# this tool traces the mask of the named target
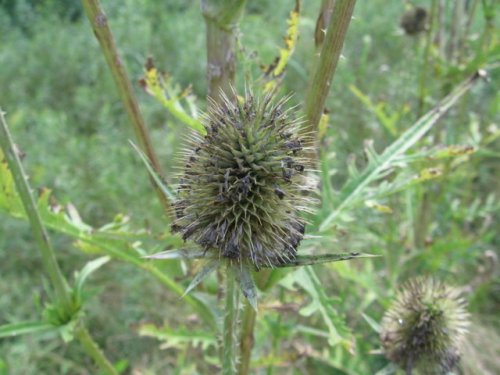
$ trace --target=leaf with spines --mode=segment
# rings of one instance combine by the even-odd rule
[[[208,263],[203,266],[202,268],[196,275],[191,282],[188,287],[185,291],[182,297],[186,296],[186,295],[211,274],[220,266],[221,262],[220,260],[216,259],[211,259]]]

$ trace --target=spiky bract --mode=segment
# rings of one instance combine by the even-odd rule
[[[207,251],[238,264],[252,264],[257,267],[281,264],[295,257],[297,247],[303,237],[305,224],[299,213],[310,208],[311,204],[304,191],[308,189],[305,176],[308,160],[304,155],[304,140],[297,137],[299,125],[292,111],[283,109],[287,98],[274,103],[270,95],[260,100],[247,93],[245,98],[234,103],[225,97],[222,104],[213,104],[204,119],[207,136],[194,135],[190,142],[184,174],[179,187],[180,200],[175,204],[177,217],[173,227],[181,232],[184,239],[192,239]]]
[[[431,279],[418,278],[408,282],[398,294],[396,300],[384,316],[382,323],[381,340],[388,358],[399,365],[409,373],[414,369],[423,374],[446,374],[458,364],[460,357],[460,351],[467,329],[469,316],[465,308],[465,303],[456,289],[449,287],[442,283]]]

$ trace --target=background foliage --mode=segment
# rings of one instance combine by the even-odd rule
[[[254,368],[276,374],[291,374],[290,362],[299,373],[367,374],[390,368],[380,352],[376,325],[401,282],[414,275],[431,275],[464,289],[474,318],[464,363],[466,373],[497,373],[499,344],[498,213],[499,170],[498,87],[499,70],[493,71],[490,83],[477,85],[419,144],[413,152],[455,145],[472,146],[475,151],[450,158],[426,158],[401,169],[410,177],[430,168],[439,169],[439,177],[392,195],[377,190],[375,202],[362,202],[348,211],[322,239],[310,245],[325,252],[350,250],[382,255],[376,258],[316,267],[318,280],[304,269],[284,281],[263,299],[257,325]],[[127,141],[133,138],[110,76],[78,1],[0,1],[0,104],[6,113],[17,144],[26,154],[24,161],[34,187],[50,187],[60,204],[73,203],[83,220],[96,228],[127,215],[131,229],[147,228],[153,236],[140,236],[143,249],[160,244],[168,227],[142,164]],[[423,114],[418,105],[425,49],[425,35],[408,37],[397,27],[405,4],[376,0],[357,3],[341,61],[327,105],[330,124],[322,141],[326,149],[322,156],[323,185],[329,180],[335,189],[341,187],[353,166],[366,166],[364,151],[368,138],[380,152]],[[146,273],[125,263],[111,262],[91,279],[87,315],[89,327],[109,356],[129,374],[206,373],[216,356],[215,342],[188,305]],[[139,79],[147,56],[153,54],[157,66],[169,72],[183,88],[191,84],[201,110],[205,105],[205,42],[204,25],[197,1],[128,1],[103,3],[131,76]],[[37,318],[45,294],[39,260],[26,222],[0,214],[0,324]],[[59,340],[49,340],[51,333],[0,340],[0,374],[92,374],[77,345],[67,345]],[[496,19],[481,8],[473,19],[462,62],[443,61],[433,50],[426,76],[424,107],[426,111],[476,68],[499,61],[499,53],[493,30]],[[241,25],[241,43],[238,84],[242,87],[245,74],[258,78],[260,63],[270,64],[280,49],[293,1],[258,1],[248,3]],[[185,129],[157,103],[137,88],[153,141],[168,176],[174,176],[182,162],[176,161]],[[300,37],[285,78],[283,92],[294,92],[293,102],[302,104],[315,51],[313,37],[319,1],[304,3],[299,26]],[[67,275],[93,257],[67,237],[54,232],[55,247]],[[187,285],[191,269],[180,263],[161,263],[157,266],[181,284]],[[344,339],[341,345],[332,342],[322,313],[330,317]],[[153,325],[164,326],[164,350],[147,331]],[[327,200],[313,222],[321,223],[332,208]],[[204,284],[204,293],[217,293],[217,281],[214,277]],[[332,305],[334,312],[317,312],[314,306]],[[430,7],[430,2],[420,1],[420,5]]]

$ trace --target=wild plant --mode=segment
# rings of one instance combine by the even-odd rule
[[[0,185],[4,194],[0,199],[0,207],[12,216],[28,218],[35,232],[55,295],[46,308],[42,321],[0,326],[0,337],[45,330],[57,330],[67,340],[77,337],[102,371],[113,374],[118,372],[103,355],[84,327],[82,287],[88,275],[112,258],[126,262],[153,275],[169,290],[184,298],[178,302],[191,305],[213,336],[220,337],[220,358],[217,364],[224,374],[249,374],[255,325],[259,317],[258,298],[279,282],[291,288],[298,284],[313,301],[302,314],[317,314],[326,325],[328,344],[354,350],[352,336],[333,299],[327,295],[315,270],[311,265],[367,257],[364,249],[346,249],[342,252],[330,252],[331,242],[353,209],[363,205],[381,213],[392,210],[380,201],[393,194],[408,190],[439,176],[431,167],[415,173],[412,167],[431,158],[453,158],[475,151],[465,147],[410,151],[438,122],[487,72],[476,69],[413,125],[393,132],[393,142],[379,154],[369,141],[365,146],[366,162],[361,171],[354,162],[349,165],[347,178],[338,192],[331,186],[330,151],[323,140],[331,119],[325,106],[355,4],[354,0],[323,1],[315,34],[319,56],[315,61],[302,108],[293,108],[280,88],[298,37],[299,1],[290,13],[285,45],[275,63],[266,66],[261,80],[253,80],[250,72],[244,93],[238,92],[235,77],[239,48],[238,27],[246,1],[202,1],[202,10],[207,28],[207,54],[208,108],[204,117],[198,115],[198,105],[188,89],[182,90],[150,60],[146,62],[142,87],[163,105],[168,112],[191,132],[183,160],[182,172],[178,178],[167,177],[161,169],[131,83],[101,5],[95,0],[83,0],[85,11],[113,77],[136,138],[138,156],[145,164],[171,230],[155,248],[145,250],[135,239],[143,237],[145,232],[131,231],[124,217],[97,229],[84,223],[74,209],[54,207],[46,190],[34,201],[13,142],[2,116],[2,151],[7,164],[0,164]],[[77,276],[71,289],[58,268],[54,253],[46,239],[45,226],[75,238],[81,250],[107,255],[90,262]],[[200,261],[201,265],[187,288],[162,271],[159,260]],[[215,273],[223,286],[224,303],[215,307],[220,300],[191,292]],[[144,324],[139,333],[167,341],[173,336],[158,327]],[[202,334],[201,342],[207,347],[218,342]],[[378,112],[388,129],[394,129],[394,124]],[[369,106],[369,99],[358,90],[357,94]],[[246,299],[240,302],[240,291]]]

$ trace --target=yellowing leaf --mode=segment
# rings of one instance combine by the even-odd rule
[[[264,86],[264,91],[267,92],[273,91],[281,82],[288,62],[294,51],[298,36],[298,29],[300,10],[300,1],[296,0],[296,4],[294,10],[291,11],[287,22],[288,26],[287,33],[284,39],[285,43],[285,47],[280,49],[280,53],[273,63],[268,66],[263,66],[264,74],[264,79],[266,82]]]
[[[442,174],[442,170],[438,168],[427,168],[423,170],[422,169],[419,174],[415,176],[413,181],[416,182],[420,182],[430,180],[441,176]]]
[[[323,139],[326,134],[327,129],[329,121],[329,114],[324,112],[321,116],[318,127],[318,138],[319,140]]]
[[[392,214],[393,212],[392,208],[388,206],[384,205],[372,200],[369,200],[365,202],[365,204],[366,206],[375,210],[381,213],[388,214]]]
[[[160,73],[154,65],[153,61],[150,57],[146,63],[145,68],[145,76],[140,81],[141,85],[147,93],[151,95],[157,100],[176,118],[193,129],[202,134],[206,134],[205,129],[199,120],[192,115],[188,114],[180,100],[185,100],[190,108],[194,108],[192,101],[191,90],[190,86],[181,91],[180,86],[172,84],[171,76]]]
[[[452,145],[445,148],[439,150],[431,157],[440,159],[441,158],[455,157],[458,156],[468,155],[476,152],[478,150],[474,147],[469,145]]]

